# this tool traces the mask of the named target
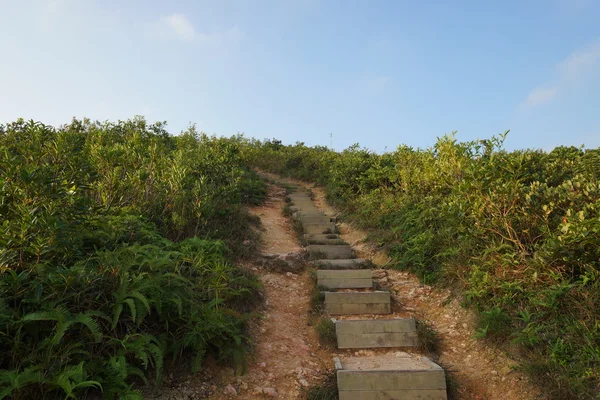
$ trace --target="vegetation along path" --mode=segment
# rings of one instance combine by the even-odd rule
[[[354,261],[371,260],[373,284],[364,285],[378,289],[339,287],[325,290],[336,292],[357,292],[361,293],[390,292],[390,311],[377,314],[377,310],[360,311],[353,315],[336,315],[338,348],[332,355],[341,361],[340,367],[358,365],[358,371],[371,361],[373,368],[398,369],[411,369],[410,365],[417,365],[424,354],[447,369],[449,398],[466,399],[541,399],[539,392],[531,385],[526,377],[514,369],[516,364],[500,351],[475,339],[475,321],[473,315],[452,299],[449,291],[422,285],[414,275],[385,268],[389,258],[365,243],[366,233],[357,229],[346,223],[339,223],[335,229],[339,229],[339,235],[326,235],[336,241],[340,249],[344,243],[352,244]],[[387,331],[396,329],[389,323],[398,323],[412,319],[418,320],[419,339],[415,342],[401,341],[412,335],[406,333],[386,334],[375,343],[347,343],[348,337],[343,335],[343,329],[364,329],[359,326],[362,320],[368,320],[370,328],[377,330],[377,322]],[[315,219],[308,216],[314,203],[305,200],[305,194],[291,194],[296,219],[302,214],[301,208],[305,209],[310,222],[303,225],[311,228]],[[320,214],[334,217],[338,213],[326,203],[323,190],[314,186],[312,190],[315,208]],[[323,251],[310,243],[325,243],[311,238],[318,238],[318,234],[305,234],[303,241],[308,250]],[[391,396],[408,393],[405,387],[396,392],[382,389],[382,393]],[[428,393],[437,398],[445,398],[439,390],[421,390],[422,394]],[[341,314],[325,304],[326,314]],[[323,266],[317,275],[334,271],[322,271],[333,266]],[[341,399],[350,398],[348,392],[340,391]],[[356,397],[371,395],[357,390]],[[352,339],[369,341],[369,335]],[[270,174],[269,178],[282,182],[281,178]],[[321,262],[314,259],[310,264],[315,267]],[[284,185],[299,182],[286,179]],[[317,253],[317,257],[338,258]],[[336,282],[320,278],[319,284],[326,282]],[[333,265],[344,260],[332,260]],[[398,375],[407,371],[395,371]],[[347,324],[354,323],[354,327]]]

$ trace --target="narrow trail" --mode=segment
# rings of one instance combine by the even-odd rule
[[[254,343],[254,350],[249,363],[247,373],[242,376],[235,376],[230,369],[217,369],[215,382],[219,388],[208,398],[212,400],[232,399],[263,399],[267,398],[290,399],[300,399],[302,389],[317,381],[327,369],[332,370],[332,354],[319,347],[318,340],[313,328],[307,324],[310,294],[313,283],[304,268],[300,273],[286,272],[272,272],[260,265],[248,265],[259,277],[264,286],[265,307],[263,319],[251,327],[251,336]],[[264,230],[262,236],[263,240],[262,253],[281,256],[291,258],[301,250],[290,221],[281,214],[284,206],[285,190],[275,186],[270,186],[268,200],[261,206],[250,209],[251,213],[260,217]]]

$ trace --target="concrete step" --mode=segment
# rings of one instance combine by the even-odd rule
[[[299,207],[306,206],[313,206],[316,204],[311,200],[292,200],[292,205]]]
[[[364,259],[344,259],[332,260],[324,259],[320,259],[309,262],[314,266],[318,267],[320,269],[361,269],[370,268],[370,260]]]
[[[358,348],[406,347],[411,347],[418,346],[418,337],[414,318],[403,318],[401,319],[359,320],[337,320],[335,323],[338,347],[339,349]]]
[[[366,357],[353,356],[334,359],[339,396],[339,400],[381,400],[385,399],[420,400],[447,400],[445,374],[443,369],[426,357],[407,354],[408,353],[395,353]]]
[[[306,206],[299,206],[293,205],[289,207],[293,213],[305,214],[309,214],[319,212],[319,211],[314,205]]]
[[[324,292],[325,296],[325,311],[331,315],[345,315],[368,314],[391,314],[391,301],[389,292],[378,291],[376,292]]]
[[[304,238],[305,240],[312,239],[339,239],[339,235],[337,234],[304,234]]]
[[[308,245],[307,249],[310,253],[314,255],[319,254],[323,254],[325,259],[346,259],[353,258],[354,254],[351,246],[347,245]]]
[[[302,215],[294,219],[301,221],[303,223],[328,223],[333,222],[330,217],[329,217],[325,215],[318,215],[310,216]]]
[[[320,270],[316,271],[318,287],[320,286],[331,289],[356,288],[373,288],[372,270]]]
[[[294,211],[292,215],[294,219],[297,219],[301,217],[309,217],[322,216],[326,216],[326,214],[319,210],[315,207],[314,210],[304,210]],[[295,209],[293,206],[290,208]]]
[[[309,192],[301,192],[297,191],[299,192],[294,192],[289,194],[288,197],[293,200],[297,200],[295,199],[302,200],[312,200]]]
[[[302,224],[304,233],[313,234],[317,234],[330,233],[335,231],[335,224],[333,223],[320,223],[314,224],[308,223],[306,224]]]
[[[308,197],[304,198],[290,197],[290,199],[292,203],[297,205],[302,204],[314,204],[314,202],[309,198]]]
[[[347,245],[347,243],[341,239],[305,239],[307,244],[316,245]]]

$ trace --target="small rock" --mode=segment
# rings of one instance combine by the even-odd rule
[[[509,366],[507,366],[503,367],[500,371],[500,374],[504,375],[508,375],[509,374],[513,371],[512,370]]]
[[[228,395],[237,396],[237,390],[233,387],[234,386],[230,384],[226,386],[224,390],[224,394]]]
[[[310,386],[310,385],[307,380],[303,379],[300,379],[299,382],[301,386],[306,388]]]
[[[261,368],[265,368],[267,364],[265,363],[267,362],[262,362],[257,365]]]
[[[270,397],[274,397],[273,398],[277,397],[277,391],[273,388],[263,388],[262,391],[265,394]]]
[[[498,375],[498,372],[495,370],[493,370],[489,372],[493,375]]]

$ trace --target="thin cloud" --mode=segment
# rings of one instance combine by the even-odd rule
[[[201,32],[197,31],[194,25],[186,15],[182,13],[173,13],[160,19],[160,24],[149,31],[152,34],[164,39],[169,39],[174,37],[180,40],[200,45],[204,47],[210,47],[218,49],[228,48],[237,43],[243,36],[237,27],[233,27],[227,30],[214,32]]]
[[[560,63],[558,68],[564,79],[577,79],[593,70],[600,60],[600,40],[599,40],[589,45],[570,54],[565,60]]]
[[[520,108],[529,108],[549,103],[556,99],[564,89],[586,80],[592,72],[596,71],[599,63],[600,65],[600,39],[586,46],[573,52],[556,66],[556,83],[553,85],[544,85],[533,89],[528,95],[527,99],[521,104]]]
[[[391,79],[387,76],[377,76],[375,77],[367,78],[364,82],[364,87],[367,92],[371,94],[377,94],[383,92],[387,86]]]
[[[557,95],[559,91],[557,87],[551,87],[549,88],[537,88],[530,92],[526,101],[526,105],[532,107],[548,103],[552,101]]]
[[[197,36],[197,34],[193,25],[184,14],[178,13],[174,13],[162,19],[165,24],[182,40],[191,41]]]

